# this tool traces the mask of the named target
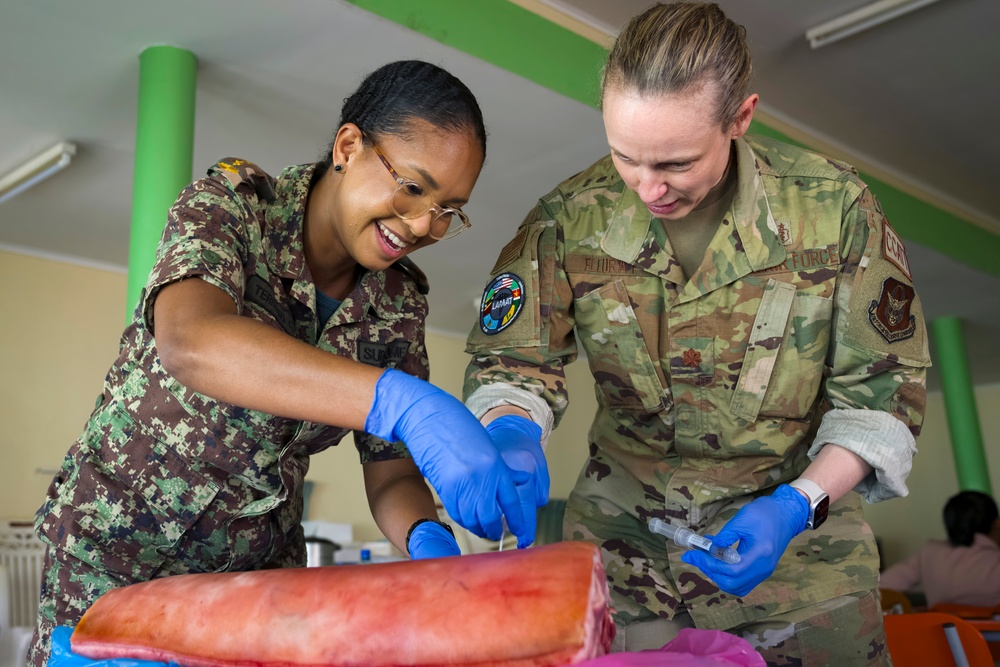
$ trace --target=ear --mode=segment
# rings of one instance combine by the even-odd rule
[[[737,112],[736,119],[730,129],[730,133],[731,139],[737,139],[743,136],[748,130],[754,114],[759,98],[758,94],[750,94],[741,104]]]
[[[332,147],[332,163],[347,165],[352,157],[361,150],[363,141],[363,136],[359,127],[353,123],[346,123],[338,129]]]

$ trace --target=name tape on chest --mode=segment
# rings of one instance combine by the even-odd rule
[[[252,303],[258,306],[273,317],[287,334],[295,336],[296,328],[294,318],[289,310],[281,304],[275,296],[271,285],[258,275],[254,274],[247,281],[244,298],[245,302]]]
[[[406,355],[410,346],[410,342],[405,340],[399,340],[389,343],[382,343],[366,341],[358,341],[358,360],[366,364],[379,367],[396,366]]]
[[[568,255],[565,260],[565,268],[567,273],[574,274],[626,275],[633,274],[636,270],[635,266],[625,261],[605,256],[583,255]]]

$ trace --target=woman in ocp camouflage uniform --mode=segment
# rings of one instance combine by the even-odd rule
[[[929,361],[924,323],[903,246],[869,190],[850,166],[770,139],[746,135],[759,98],[750,92],[751,66],[745,31],[712,3],[658,4],[633,18],[618,35],[603,72],[602,107],[610,154],[543,197],[501,253],[485,292],[481,318],[469,337],[465,403],[486,423],[498,415],[537,424],[545,439],[568,405],[563,368],[583,345],[595,382],[599,407],[589,434],[590,454],[567,504],[563,538],[589,540],[602,547],[616,615],[616,650],[659,648],[684,627],[724,629],[750,640],[771,665],[889,665],[877,594],[878,554],[860,504],[903,495],[925,404],[925,371]],[[699,551],[684,551],[646,528],[652,517],[714,536],[717,546],[736,545],[742,562],[730,565]]]
[[[36,518],[37,533],[49,546],[31,664],[44,666],[54,626],[74,625],[94,599],[111,588],[167,575],[305,565],[302,486],[311,456],[335,444],[354,429],[372,515],[391,542],[415,559],[460,553],[449,526],[439,522],[425,475],[454,519],[477,534],[499,539],[503,514],[523,544],[531,541],[514,482],[489,434],[458,400],[425,382],[429,372],[424,339],[427,283],[407,255],[469,227],[464,211],[485,157],[486,133],[478,104],[468,88],[445,70],[421,61],[400,61],[378,68],[345,101],[336,135],[319,163],[288,167],[275,179],[250,162],[228,157],[183,191],[171,210],[151,275],[90,420],[65,459]]]

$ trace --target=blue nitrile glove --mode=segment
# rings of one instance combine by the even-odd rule
[[[124,658],[108,659],[104,660],[87,658],[73,653],[71,649],[70,638],[74,628],[67,626],[61,626],[54,629],[51,636],[51,653],[46,667],[179,667],[177,663],[173,662],[168,663]]]
[[[544,505],[548,500],[550,481],[546,458],[540,442],[542,434],[541,427],[529,419],[518,415],[505,415],[495,419],[486,425],[486,430],[492,438],[504,461],[511,470],[513,479],[520,499],[521,507],[527,527],[524,539],[518,535],[518,548],[525,548],[533,542],[536,530],[537,508]]]
[[[461,555],[461,551],[453,534],[446,528],[440,524],[433,521],[426,521],[417,525],[411,530],[407,544],[407,549],[412,560],[453,556]]]
[[[511,474],[483,426],[459,400],[429,383],[398,370],[388,369],[381,376],[375,387],[375,397],[365,425],[365,431],[390,442],[403,441],[420,471],[438,493],[448,514],[461,525],[480,537],[497,540],[502,536],[502,516],[506,516],[508,526],[519,538],[526,537],[526,526]]]
[[[772,574],[791,540],[805,528],[808,517],[809,505],[803,495],[790,486],[782,484],[770,495],[757,498],[746,505],[726,524],[712,540],[716,546],[728,547],[739,541],[738,551],[742,560],[737,564],[728,564],[701,551],[695,550],[686,551],[682,556],[683,561],[699,568],[725,592],[737,596],[744,596]]]

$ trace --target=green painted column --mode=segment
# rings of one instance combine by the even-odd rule
[[[130,320],[155,259],[156,250],[165,225],[167,212],[181,191],[192,179],[195,101],[197,59],[191,52],[171,46],[156,46],[145,49],[140,56],[140,74],[128,272],[126,322]]]
[[[946,414],[960,490],[974,490],[991,494],[991,482],[985,454],[974,390],[965,349],[961,321],[958,317],[940,317],[931,322],[936,354],[936,365],[941,377]]]

